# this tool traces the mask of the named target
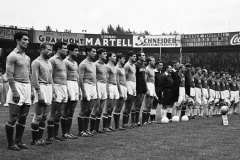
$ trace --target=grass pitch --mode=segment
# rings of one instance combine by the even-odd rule
[[[5,134],[4,125],[8,115],[7,108],[2,107],[0,110],[0,123],[1,127],[0,134],[0,159],[3,160],[25,159],[36,160],[41,160],[45,159],[50,160],[64,160],[69,159],[73,160],[94,159],[109,159],[144,160],[148,159],[153,160],[189,160],[196,160],[201,159],[212,160],[216,159],[233,160],[240,160],[240,115],[236,115],[228,116],[229,120],[229,126],[225,126],[221,125],[221,117],[201,118],[194,119],[187,122],[172,123],[166,124],[153,124],[123,131],[118,131],[105,134],[99,134],[92,137],[80,137],[75,140],[69,140],[42,147],[30,146],[31,138],[30,123],[32,119],[32,108],[28,117],[27,126],[23,137],[23,141],[28,144],[30,148],[29,150],[15,151],[10,151],[6,149],[7,144]],[[77,134],[77,120],[75,118],[72,128],[72,133]],[[75,113],[75,117],[76,117],[79,112],[78,108]],[[46,138],[46,132],[43,137]],[[160,121],[159,116],[157,121]]]

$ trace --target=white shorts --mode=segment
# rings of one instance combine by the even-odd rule
[[[213,101],[215,98],[216,94],[215,90],[211,89],[209,89],[209,99],[208,103]]]
[[[195,97],[196,95],[196,93],[195,88],[190,87],[190,96]]]
[[[186,98],[185,87],[179,87],[179,94],[178,101],[176,105],[179,106],[180,106],[182,102],[186,100]]]
[[[206,88],[202,88],[202,94],[203,98],[208,99],[209,97],[208,89]]]
[[[68,96],[67,85],[55,84],[54,85],[54,89],[56,96],[54,99],[55,102],[62,103],[67,103],[68,99]]]
[[[122,97],[125,101],[127,98],[127,87],[126,87],[122,85],[120,85],[121,93],[123,93],[119,96]]]
[[[15,84],[18,94],[20,95],[20,99],[18,103],[15,103],[13,100],[13,93],[11,89],[11,88],[10,86],[7,94],[7,96],[6,103],[15,104],[21,106],[24,104],[29,105],[31,105],[32,104],[31,99],[31,87],[30,83],[25,83],[15,82]]]
[[[88,102],[89,101],[93,99],[97,99],[98,96],[97,93],[96,85],[85,83],[84,82],[84,87],[86,94]]]
[[[67,83],[68,97],[70,101],[78,101],[79,99],[79,95],[80,97],[81,93],[79,93],[79,86],[77,81],[67,81]]]
[[[223,99],[224,100],[226,96],[225,93],[225,91],[220,91],[221,99]]]
[[[235,97],[235,103],[239,102],[239,91],[235,91],[235,95],[236,99]]]
[[[107,99],[107,84],[105,83],[97,82],[98,97],[99,99],[103,100]]]
[[[225,95],[226,97],[225,98],[229,99],[230,98],[230,94],[229,90],[225,90],[224,93],[225,91]]]
[[[126,83],[128,94],[131,95],[136,96],[136,82],[128,81]]]
[[[40,90],[41,94],[43,97],[45,104],[50,105],[52,102],[52,95],[53,97],[52,92],[53,92],[52,89],[52,84],[40,84]],[[39,101],[38,96],[38,95],[35,89],[34,90],[35,97],[34,99],[34,103],[37,103]]]
[[[220,95],[220,91],[216,91],[215,93],[215,97],[216,99],[220,99],[221,98]]]
[[[109,98],[112,99],[119,99],[119,94],[117,85],[115,85],[109,84]]]
[[[148,91],[150,96],[152,97],[156,96],[155,87],[156,86],[152,83],[146,83]]]
[[[230,101],[234,101],[235,102],[236,95],[235,97],[236,94],[236,91],[230,91]]]
[[[202,100],[201,95],[202,97],[201,89],[196,87],[195,89],[196,95],[196,102],[200,105],[201,105],[201,101],[202,103],[201,98]]]

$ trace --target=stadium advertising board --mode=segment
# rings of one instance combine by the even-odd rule
[[[208,34],[190,34],[182,35],[181,40],[182,46],[185,47],[198,47],[215,46],[224,46],[229,45],[229,33],[210,33]]]
[[[181,45],[181,36],[179,35],[140,35],[136,36],[133,36],[133,47],[140,48],[151,48],[168,47],[180,47]]]
[[[34,31],[33,36],[33,42],[36,43],[41,43],[45,42],[54,43],[61,41],[59,42],[64,42],[69,44],[70,43],[75,43],[79,45],[79,46],[83,46],[84,44],[84,34],[76,33],[57,32],[56,32],[38,31]]]
[[[229,41],[230,45],[240,45],[240,32],[231,32],[229,37]]]
[[[14,34],[18,32],[23,32],[29,34],[30,38],[29,36],[30,42],[32,42],[32,36],[31,36],[32,34],[30,30],[19,29],[15,28],[8,28],[0,27],[0,39],[6,40],[10,40],[13,41],[14,39]]]
[[[132,47],[132,36],[124,35],[110,35],[92,34],[85,34],[85,45],[88,46],[98,46],[115,47]]]

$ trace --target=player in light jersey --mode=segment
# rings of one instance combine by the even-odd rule
[[[98,93],[98,99],[96,104],[92,111],[90,127],[90,132],[104,133],[106,132],[102,130],[98,128],[100,128],[100,124],[102,112],[104,107],[106,103],[107,95],[107,70],[106,65],[105,63],[107,58],[107,54],[106,50],[107,49],[101,48],[97,50],[98,59],[95,63],[96,69],[97,89]],[[103,118],[104,127],[107,122],[107,117],[106,119],[103,115],[102,120]]]
[[[6,66],[6,70],[7,78],[9,82],[9,88],[6,101],[9,105],[9,115],[5,127],[8,143],[8,149],[13,150],[28,149],[27,145],[22,142],[22,138],[25,127],[27,116],[29,112],[30,105],[31,105],[34,98],[34,94],[33,89],[30,82],[31,78],[30,69],[30,59],[25,52],[28,46],[29,42],[29,35],[25,33],[19,32],[14,35],[14,40],[17,44],[16,48],[7,56]],[[14,128],[16,129],[16,134],[15,141],[13,140]]]
[[[125,104],[125,108],[123,112],[123,123],[122,127],[124,128],[128,128],[128,123],[130,111],[132,107],[134,99],[136,95],[136,68],[134,64],[134,63],[136,60],[136,53],[131,51],[127,53],[128,57],[128,61],[124,66],[126,78],[126,84],[128,93],[127,95],[127,99]],[[137,116],[136,117],[137,119]]]
[[[52,45],[49,43],[42,43],[40,46],[40,56],[32,62],[32,83],[35,90],[35,98],[34,115],[31,123],[32,135],[32,140],[31,145],[41,146],[45,144],[51,144],[51,142],[42,140],[42,138],[45,128],[45,122],[49,113],[50,106],[52,102],[53,89],[52,70],[52,66],[50,62],[47,60],[51,57],[52,53]],[[50,129],[49,134],[51,131]]]
[[[123,67],[125,62],[125,58],[122,53],[118,53],[117,56],[117,62],[118,62],[116,66],[117,70],[117,84],[120,97],[117,101],[116,107],[114,109],[114,115],[113,113],[115,125],[115,129],[120,130],[126,130],[119,125],[120,115],[121,110],[124,104],[127,99],[127,91],[126,82],[125,71]]]
[[[76,59],[79,53],[79,48],[77,44],[70,44],[67,46],[68,50],[68,55],[64,60],[65,66],[66,64],[67,74],[67,85],[68,97],[68,101],[64,108],[62,117],[61,121],[61,125],[66,127],[62,129],[63,134],[62,138],[69,139],[75,139],[78,137],[70,133],[71,128],[72,124],[73,115],[78,101],[80,100],[81,96],[81,91],[79,86],[79,82],[78,65],[76,61]]]
[[[112,112],[114,108],[116,105],[116,103],[119,98],[119,93],[117,85],[117,78],[116,80],[117,73],[117,69],[115,65],[116,61],[117,58],[115,53],[111,52],[108,52],[107,57],[109,61],[108,60],[107,67],[107,91],[108,97],[106,106],[105,110],[103,114],[103,116],[108,118],[105,126],[103,126],[104,131],[115,131],[115,129],[111,127]]]
[[[155,58],[151,56],[147,58],[148,66],[146,68],[145,74],[145,78],[147,89],[147,91],[145,99],[145,105],[143,109],[142,120],[142,124],[146,125],[147,124],[149,119],[151,109],[153,104],[153,100],[154,98],[158,99],[157,94],[156,96],[155,85],[155,69],[154,71],[155,65]],[[146,113],[148,114],[143,114]]]
[[[65,64],[63,60],[64,60],[67,54],[67,44],[63,42],[57,42],[54,46],[54,48],[56,52],[54,56],[49,59],[52,65],[53,70],[52,75],[54,87],[53,88],[53,100],[48,121],[48,130],[49,132],[47,141],[53,141],[51,140],[58,141],[64,141],[66,140],[58,136],[59,127],[60,125],[60,121],[62,117],[65,106],[68,100],[67,83],[67,70]],[[63,131],[66,127],[64,123],[62,123],[61,127]]]
[[[79,131],[78,136],[86,137],[93,136],[92,132],[88,132],[88,128],[90,117],[93,107],[96,103],[98,96],[96,84],[97,84],[96,75],[96,67],[93,61],[95,61],[94,60],[96,56],[96,49],[91,47],[87,47],[85,50],[87,57],[80,64],[78,69],[79,75],[79,83],[82,93],[82,98],[80,108],[81,106],[81,110],[79,114],[78,121],[78,127]]]
[[[180,84],[179,85],[179,92],[178,96],[179,94],[178,100],[176,104],[176,114],[179,118],[184,115],[181,115],[181,110],[185,110],[184,111],[186,110],[186,106],[183,105],[184,102],[185,104],[186,99],[185,84],[185,76],[184,74],[185,70],[185,66],[182,64],[180,64],[179,69]]]

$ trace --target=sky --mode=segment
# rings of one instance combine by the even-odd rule
[[[125,29],[135,30],[137,32],[146,30],[155,35],[176,31],[181,34],[191,34],[210,33],[229,32],[240,31],[240,0],[1,0],[0,11],[0,25],[11,25],[23,27],[33,27],[37,30],[45,30],[45,26],[49,25],[54,30],[62,31],[65,29],[70,29],[74,33],[80,33],[84,30],[87,30],[87,33],[93,33],[98,34],[110,24],[115,27],[119,24],[121,26]]]

